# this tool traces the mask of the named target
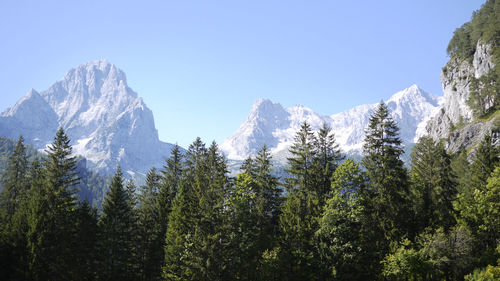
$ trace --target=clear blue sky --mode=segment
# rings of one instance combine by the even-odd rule
[[[71,68],[88,61],[105,58],[126,72],[129,86],[140,94],[153,111],[160,139],[187,147],[198,135],[206,142],[214,140],[220,143],[234,132],[246,117],[254,101],[259,97],[269,98],[286,106],[302,104],[322,114],[333,114],[363,103],[375,103],[414,83],[430,93],[441,95],[440,70],[448,59],[445,50],[454,30],[470,19],[473,10],[479,9],[484,0],[468,0],[290,1],[253,0],[249,1],[45,1],[1,0],[0,5],[0,112],[12,105],[31,88],[42,91],[61,78]]]

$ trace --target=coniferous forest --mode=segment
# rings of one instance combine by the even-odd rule
[[[316,132],[306,123],[302,125],[289,152],[287,176],[280,178],[273,176],[272,158],[265,145],[255,157],[246,158],[237,177],[228,177],[227,162],[215,143],[207,145],[197,138],[184,153],[176,146],[162,168],[150,170],[144,185],[138,186],[124,177],[118,166],[99,210],[75,195],[80,178],[67,134],[60,129],[42,159],[29,160],[22,137],[15,146],[2,179],[1,210],[0,257],[2,280],[465,280],[500,280],[500,178],[499,151],[491,144],[491,137],[485,136],[470,163],[465,150],[456,155],[447,154],[443,144],[426,137],[422,137],[411,153],[411,165],[408,169],[400,159],[403,152],[397,125],[391,118],[386,104],[382,103],[369,119],[361,163],[346,159],[340,152],[333,133],[326,125]]]
[[[488,133],[475,148],[451,154],[445,149],[445,143],[424,135],[413,148],[409,165],[402,161],[404,150],[399,134],[399,127],[391,117],[388,107],[382,101],[371,116],[365,135],[362,160],[356,161],[342,154],[331,129],[326,125],[315,132],[308,123],[303,123],[289,150],[286,172],[275,166],[268,148],[264,145],[256,155],[245,160],[236,176],[229,176],[228,163],[215,142],[206,145],[199,137],[185,151],[176,145],[161,169],[151,168],[142,186],[126,178],[118,165],[112,179],[85,170],[72,152],[71,141],[61,128],[42,155],[18,137],[17,144],[0,137],[0,280],[250,280],[254,281],[291,280],[411,280],[500,280],[500,150]],[[486,119],[499,114],[500,52],[499,1],[488,0],[469,22],[456,30],[447,50],[452,60],[472,61],[478,40],[491,44],[494,66],[488,75],[471,79],[468,103],[477,119]]]

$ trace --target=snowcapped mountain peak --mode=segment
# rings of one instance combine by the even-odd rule
[[[154,122],[153,114],[143,101],[132,89],[128,87],[125,73],[117,67],[106,60],[96,60],[76,67],[68,71],[62,79],[54,84],[47,90],[40,93],[32,90],[0,118],[0,131],[2,135],[16,137],[20,134],[27,136],[37,136],[40,141],[32,144],[39,148],[43,148],[46,144],[51,142],[57,128],[63,127],[74,145],[74,152],[87,158],[96,167],[101,170],[112,171],[119,163],[124,170],[131,170],[137,172],[144,172],[154,165],[159,166],[170,153],[171,145],[160,141]],[[11,124],[19,124],[17,128]],[[9,120],[7,114],[12,117]],[[40,132],[49,132],[44,134]]]
[[[278,103],[274,103],[268,100],[259,99],[253,106],[250,114],[237,131],[221,145],[221,149],[229,159],[240,160],[254,154],[265,143],[274,155],[280,155],[279,158],[284,159],[283,154],[293,142],[294,136],[304,121],[310,124],[313,129],[318,130],[324,122],[331,127],[341,148],[346,152],[360,153],[362,148],[365,129],[369,122],[369,118],[379,103],[361,105],[346,111],[328,116],[318,114],[311,109],[302,105],[284,108]],[[440,106],[440,99],[424,91],[416,85],[411,86],[394,94],[386,103],[391,112],[391,115],[401,128],[400,135],[405,144],[415,143],[421,135],[427,120]]]
[[[433,104],[437,104],[438,98],[434,96],[431,95],[423,90],[418,86],[414,83],[413,85],[407,88],[396,93],[387,100],[387,103],[394,102],[399,103],[403,102],[416,101],[425,101],[433,103]]]
[[[275,103],[268,99],[259,98],[256,101],[253,105],[249,117],[259,118],[260,117],[262,118],[271,117],[267,115],[271,113],[274,114],[277,112],[284,111],[284,109],[280,103]]]

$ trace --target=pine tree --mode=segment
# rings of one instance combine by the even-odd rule
[[[487,184],[487,180],[491,174],[494,170],[496,165],[499,161],[498,157],[500,154],[498,148],[493,146],[492,142],[492,138],[491,134],[487,134],[479,145],[477,149],[475,159],[470,167],[471,171],[471,182],[472,188],[476,188],[483,189]]]
[[[46,216],[48,213],[47,191],[44,172],[42,167],[37,158],[35,160],[30,168],[30,186],[29,199],[27,203],[27,218],[28,230],[26,235],[27,239],[29,273],[28,280],[48,280],[52,274],[48,270],[48,265],[49,260],[42,256],[46,242],[44,240],[47,235],[48,231],[45,226]]]
[[[5,225],[9,224],[12,217],[16,211],[22,199],[26,196],[28,188],[26,176],[28,168],[28,162],[26,154],[26,149],[24,145],[24,140],[22,136],[20,136],[12,153],[8,160],[8,165],[2,177],[1,181],[3,188],[0,197],[0,222]]]
[[[135,220],[129,194],[123,185],[123,175],[120,166],[118,166],[107,194],[102,205],[102,214],[99,221],[100,235],[100,263],[102,267],[100,270],[100,279],[105,280],[135,280],[134,263],[134,252],[133,254],[134,240],[133,230],[135,227]]]
[[[291,175],[286,180],[288,192],[292,193],[299,188],[304,188],[310,190],[314,189],[313,184],[314,184],[313,173],[313,161],[315,154],[313,144],[315,141],[314,135],[310,126],[310,125],[304,122],[294,138],[294,142],[289,150],[291,157],[288,158],[288,167],[287,172]]]
[[[72,154],[72,150],[69,139],[61,127],[57,133],[52,144],[48,146],[46,159],[43,163],[43,169],[39,172],[43,175],[43,179],[37,179],[31,184],[35,191],[30,196],[28,223],[29,227],[28,236],[28,243],[30,258],[30,270],[35,280],[62,280],[75,279],[72,275],[72,245],[74,245],[74,232],[75,186],[79,180],[75,170],[76,164],[75,158]]]
[[[256,209],[258,216],[256,222],[259,230],[258,241],[260,256],[267,249],[271,250],[274,244],[275,244],[279,229],[279,213],[281,208],[282,202],[281,194],[282,190],[279,185],[278,180],[272,173],[271,155],[265,144],[258,152],[254,161],[253,162],[253,169],[255,173],[254,179],[257,186],[256,193]]]
[[[369,187],[373,193],[373,197],[372,204],[374,221],[378,222],[387,240],[398,240],[409,231],[408,226],[409,222],[413,216],[410,211],[408,182],[407,177],[407,172],[400,157],[403,152],[399,135],[399,129],[394,120],[390,117],[388,108],[383,101],[370,118],[369,124],[365,131],[365,139],[363,149],[364,158],[362,162],[367,171],[367,175],[370,181]]]
[[[139,204],[137,230],[138,237],[137,241],[139,268],[139,280],[160,280],[161,267],[163,260],[163,244],[164,236],[161,235],[158,206],[157,202],[160,185],[160,176],[154,167],[149,170],[146,179],[146,184],[141,187],[141,191],[139,195]]]
[[[318,261],[318,254],[313,237],[319,226],[318,222],[322,209],[321,200],[317,191],[317,186],[315,181],[313,168],[315,153],[313,145],[314,141],[314,136],[310,127],[307,123],[303,123],[300,130],[296,134],[294,142],[290,149],[291,156],[288,160],[290,177],[285,179],[289,193],[283,206],[280,218],[280,227],[282,235],[280,243],[281,252],[281,263],[285,265],[283,275],[288,280],[314,280],[321,279],[322,275]]]
[[[239,280],[257,280],[258,272],[258,260],[261,253],[259,247],[259,230],[257,225],[258,217],[256,209],[256,201],[257,185],[254,179],[248,173],[242,173],[237,175],[233,189],[228,201],[229,214],[227,224],[229,227],[229,249],[228,254],[231,258],[228,266],[234,279]]]
[[[491,176],[499,162],[498,157],[499,154],[498,149],[493,146],[491,140],[491,135],[486,135],[482,142],[478,146],[474,160],[470,167],[471,176],[468,186],[465,186],[458,195],[454,205],[455,210],[459,213],[458,218],[458,223],[468,229],[476,239],[474,247],[476,256],[480,256],[484,252],[492,251],[497,245],[497,235],[494,235],[484,223],[484,217],[488,215],[484,211],[487,205],[485,203],[488,190],[488,178]]]
[[[161,171],[160,186],[158,197],[159,220],[160,220],[162,236],[164,236],[168,225],[168,218],[170,214],[172,206],[172,203],[178,192],[179,184],[183,170],[183,156],[178,145],[175,145],[171,151],[171,156],[167,160]]]
[[[325,122],[318,132],[313,144],[315,153],[314,164],[317,187],[318,188],[317,192],[321,199],[329,192],[331,185],[331,177],[339,163],[345,158],[341,155],[339,145],[335,142],[335,137],[330,128]]]
[[[172,208],[168,220],[168,227],[166,234],[164,252],[165,256],[162,271],[163,278],[169,280],[203,280],[203,260],[197,249],[195,235],[198,229],[201,213],[199,203],[201,192],[197,185],[205,180],[199,176],[203,173],[203,161],[206,159],[207,151],[204,144],[198,137],[189,147],[185,157],[185,165],[178,183],[178,192],[172,203]]]
[[[329,198],[326,203],[320,222],[320,227],[316,234],[319,244],[322,265],[327,268],[334,280],[370,280],[376,274],[379,262],[372,245],[373,230],[371,218],[364,205],[364,199],[365,180],[359,164],[348,158],[344,163],[340,164],[332,176],[332,188]]]
[[[253,178],[255,177],[255,173],[254,160],[251,156],[248,156],[243,162],[241,166],[240,165],[240,169],[242,172],[247,174]]]
[[[162,268],[162,275],[164,279],[177,281],[186,280],[202,280],[200,269],[198,265],[199,259],[195,252],[193,237],[196,230],[194,227],[198,219],[198,200],[193,187],[190,181],[183,177],[179,182],[179,187],[178,194],[172,202],[172,210],[169,216],[169,223],[165,238],[164,255],[164,265]]]
[[[426,136],[419,139],[411,154],[411,165],[410,175],[412,186],[411,184],[414,199],[416,212],[416,218],[419,222],[419,230],[422,230],[429,226],[436,230],[439,227],[444,227],[446,231],[455,224],[454,212],[452,203],[457,192],[455,177],[451,167],[451,160],[442,143],[436,143],[429,137]]]
[[[73,275],[79,280],[96,280],[97,274],[96,276],[98,265],[97,245],[98,239],[98,219],[97,210],[91,207],[87,200],[79,203],[75,211],[75,243],[72,248],[74,260],[72,262],[74,266],[72,267]]]
[[[27,201],[29,198],[29,177],[28,172],[29,168],[22,136],[20,136],[11,156],[8,159],[8,165],[2,178],[3,189],[0,195],[0,264],[2,264],[0,271],[0,275],[6,280],[15,280],[27,278],[27,244],[26,239],[27,227]]]
[[[224,204],[227,197],[229,180],[227,176],[227,165],[224,157],[218,150],[218,145],[213,141],[207,152],[206,158],[203,162],[202,167],[203,172],[200,174],[199,179],[205,179],[196,183],[196,187],[199,192],[200,219],[195,236],[196,243],[199,248],[200,257],[202,257],[204,266],[202,268],[204,272],[204,277],[208,280],[220,280],[228,277],[226,269],[227,257],[225,253],[225,246],[227,243],[225,235],[225,219]]]

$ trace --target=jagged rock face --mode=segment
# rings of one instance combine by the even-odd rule
[[[41,149],[51,142],[58,127],[63,127],[72,141],[74,152],[87,158],[91,168],[95,168],[101,171],[112,172],[119,163],[125,171],[142,173],[154,165],[159,166],[163,163],[164,159],[169,156],[172,145],[160,142],[154,123],[154,119],[151,111],[137,94],[127,86],[125,73],[105,60],[87,63],[70,70],[63,78],[41,94],[32,91],[18,102],[13,108],[6,111],[0,117],[2,135],[10,136],[14,134],[23,134],[29,142]],[[31,125],[23,127],[11,127],[13,119]]]
[[[0,135],[13,139],[17,139],[21,134],[28,141],[38,147],[44,147],[46,143],[45,141],[54,137],[58,128],[57,124],[58,116],[45,100],[41,97],[39,93],[32,89],[12,107],[3,112],[0,116]]]
[[[469,86],[471,82],[472,77],[478,78],[487,73],[493,68],[491,49],[491,45],[486,45],[478,41],[476,51],[473,58],[472,64],[466,60],[461,61],[457,58],[450,60],[443,69],[441,73],[441,79],[444,96],[444,103],[442,108],[436,115],[431,118],[426,127],[428,134],[435,139],[439,139],[448,138],[450,133],[455,126],[468,123],[473,120],[473,116],[472,111],[467,104],[470,94]]]
[[[318,130],[324,122],[331,127],[342,150],[350,154],[357,154],[361,153],[364,137],[364,131],[369,122],[369,117],[378,104],[361,105],[347,111],[329,116],[317,114],[312,110],[301,105],[288,108],[284,108],[278,103],[274,103],[268,100],[259,99],[253,106],[249,115],[236,132],[221,145],[221,149],[229,159],[240,160],[255,154],[264,143],[270,148],[274,158],[280,161],[285,161],[288,149],[293,142],[296,133],[304,121],[310,124],[313,130]],[[439,98],[431,95],[422,90],[418,86],[414,85],[395,94],[386,102],[392,116],[401,128],[401,137],[405,144],[411,144],[426,132],[422,129],[427,120],[439,107]]]

